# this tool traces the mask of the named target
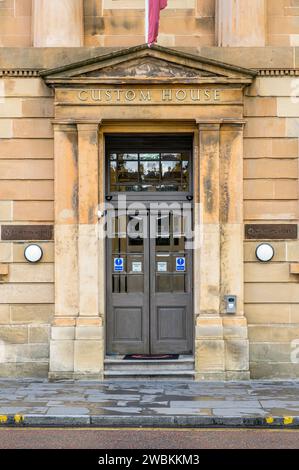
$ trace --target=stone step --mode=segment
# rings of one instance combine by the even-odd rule
[[[152,370],[146,370],[132,369],[130,370],[105,370],[104,375],[104,379],[115,380],[154,380],[159,381],[168,380],[179,381],[194,380],[194,371],[190,370],[177,370],[179,371],[171,370],[164,370],[160,369]]]
[[[134,370],[139,371],[153,371],[157,370],[168,371],[194,371],[194,358],[190,356],[191,357],[180,358],[176,360],[127,360],[116,358],[105,358],[105,370],[114,371],[130,371]]]

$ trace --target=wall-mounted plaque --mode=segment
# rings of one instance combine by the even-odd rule
[[[298,226],[295,224],[249,224],[245,226],[245,239],[253,239],[262,240],[267,239],[271,240],[280,239],[298,239]]]
[[[54,230],[52,225],[1,225],[1,240],[12,241],[46,241],[53,240],[54,236],[53,235]]]

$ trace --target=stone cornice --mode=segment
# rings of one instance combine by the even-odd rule
[[[279,69],[275,68],[271,68],[267,69],[263,68],[264,69],[254,69],[257,75],[258,76],[271,77],[294,76],[299,76],[299,68],[283,68]],[[42,69],[22,69],[16,68],[18,69],[0,69],[0,78],[7,77],[21,77],[25,78],[40,77],[41,75]]]
[[[40,70],[36,69],[0,69],[0,77],[27,77],[31,78],[32,77],[38,77],[40,74]]]
[[[267,76],[271,77],[284,76],[299,76],[299,69],[287,69],[281,68],[283,69],[259,69],[257,70],[258,76]]]
[[[219,74],[228,77],[253,77],[257,74],[255,70],[250,69],[222,62],[222,61],[188,53],[183,51],[160,46],[155,44],[150,49],[147,44],[144,44],[126,48],[106,54],[89,58],[51,69],[41,71],[41,75],[48,79],[50,78],[77,77],[95,70],[114,66],[125,63],[131,60],[135,59],[139,60],[143,57],[160,59],[168,61],[172,64],[181,65],[185,67],[192,67],[196,69],[208,71],[215,75]]]

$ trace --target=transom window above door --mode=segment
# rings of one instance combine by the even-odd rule
[[[188,191],[189,187],[189,169],[190,159],[189,152],[167,153],[109,153],[110,175],[110,188],[111,192],[128,191]]]
[[[121,148],[121,138],[117,141],[117,145],[111,147],[107,152],[108,166],[108,174],[109,188],[110,192],[188,192],[190,187],[191,159],[190,137],[189,140],[189,147],[180,143],[180,138],[176,136],[177,146],[174,141],[169,142],[168,146],[164,135],[161,142],[161,136],[157,136],[156,140],[153,136],[148,138],[144,137],[142,143],[139,138],[136,143],[132,137],[130,150],[124,137],[123,148]]]

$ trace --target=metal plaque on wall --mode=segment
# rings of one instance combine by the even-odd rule
[[[12,241],[46,241],[53,240],[54,236],[54,232],[53,225],[1,225],[1,240]]]
[[[280,239],[298,239],[298,226],[295,224],[249,224],[245,226],[245,239],[267,239],[271,240]]]

